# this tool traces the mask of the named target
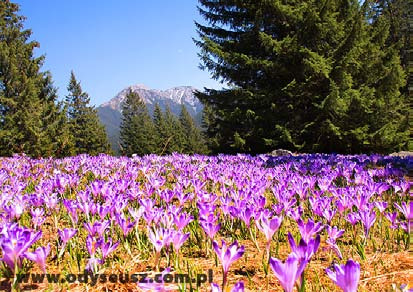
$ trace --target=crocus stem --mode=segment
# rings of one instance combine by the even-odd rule
[[[156,271],[159,271],[159,267],[160,253],[156,252],[155,257],[155,267]]]
[[[14,291],[19,291],[19,287],[18,283],[19,284],[17,280],[18,268],[18,262],[17,264],[18,258],[15,262],[14,269],[14,276],[13,280],[12,289]]]
[[[137,245],[139,251],[140,249],[140,244],[141,246],[140,241],[139,233],[138,224],[135,224],[135,234],[137,241]]]
[[[169,247],[166,247],[166,252],[167,266],[170,266],[170,256]]]
[[[59,260],[62,256],[65,250],[66,245],[64,244],[62,244],[62,245],[59,252],[58,257]]]
[[[55,229],[56,233],[58,229],[58,222],[56,214],[56,212],[54,212],[54,221]]]
[[[133,257],[133,256],[131,252],[128,240],[126,236],[125,235],[125,240],[124,244],[125,248],[130,256]]]
[[[175,255],[175,269],[179,269],[179,251],[177,251]]]
[[[410,249],[411,240],[413,236],[412,232],[411,234],[412,229],[411,231],[411,226],[412,220],[408,218],[407,223],[407,233],[408,237],[407,240],[407,244],[405,248],[411,252],[413,251],[413,250]]]
[[[247,228],[249,229],[249,233],[250,237],[258,251],[259,253],[260,251],[260,249],[256,239],[256,237],[252,232],[252,228]]]
[[[299,286],[297,287],[300,289],[296,289],[300,292],[305,292],[305,282],[304,271],[301,276],[301,282]]]
[[[223,278],[222,287],[222,291],[225,291],[225,289],[227,281],[227,272],[223,271]]]

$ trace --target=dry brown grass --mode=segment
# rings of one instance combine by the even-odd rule
[[[369,253],[366,260],[362,261],[350,246],[343,254],[345,258],[351,257],[361,263],[361,273],[359,291],[394,291],[391,285],[409,284],[413,287],[413,255],[407,251],[402,251],[394,253]],[[260,243],[261,253],[257,250],[250,240],[240,241],[245,247],[245,254],[241,259],[232,264],[229,275],[230,286],[239,281],[244,281],[247,291],[282,291],[281,286],[271,270],[266,278],[261,263],[264,244]],[[323,248],[324,244],[322,243],[318,252],[305,270],[306,284],[306,291],[341,291],[326,275],[324,270],[330,265],[332,254]],[[94,286],[90,284],[77,283],[53,284],[22,284],[21,289],[27,291],[106,291],[120,292],[135,291],[143,291],[134,283],[99,283]],[[100,271],[101,274],[141,273],[149,270],[153,270],[152,259],[148,261],[141,261],[137,255],[133,260],[129,255],[125,255],[129,260],[123,265],[113,263],[110,267]],[[216,266],[213,254],[208,258],[203,254],[199,253],[192,256],[185,256],[185,261],[190,262],[192,266],[196,268],[199,273],[206,273],[209,269],[213,269],[213,281],[219,284],[223,281],[220,263]],[[290,251],[285,245],[280,249],[278,258],[285,259]],[[197,291],[210,291],[210,283],[203,283]],[[6,291],[10,291],[10,285],[4,278],[1,288]],[[60,271],[55,267],[50,265],[48,273],[57,273]],[[30,272],[34,273],[41,273],[35,265]],[[164,258],[160,266],[166,267],[166,262]],[[179,291],[177,287],[174,291]]]

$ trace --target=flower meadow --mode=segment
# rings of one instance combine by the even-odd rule
[[[173,154],[168,156],[121,157],[81,155],[63,159],[32,159],[23,155],[0,159],[0,235],[2,288],[9,287],[15,290],[32,289],[48,291],[286,291],[405,291],[412,288],[413,265],[408,251],[413,210],[407,173],[408,158],[360,155],[356,156],[328,155],[319,154],[283,157],[239,155],[224,155],[210,156]],[[114,274],[117,278],[104,281],[91,281],[93,275]],[[86,275],[86,281],[67,281],[67,275]],[[135,273],[145,276],[143,281],[134,281],[125,277]],[[56,283],[51,283],[49,274],[63,277]],[[153,281],[153,273],[162,273],[159,281]],[[47,275],[42,281],[32,275]],[[188,275],[175,282],[177,274]]]

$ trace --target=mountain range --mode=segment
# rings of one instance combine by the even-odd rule
[[[143,85],[139,85],[130,86],[122,90],[114,97],[107,102],[97,107],[98,114],[101,122],[105,126],[108,137],[114,151],[118,153],[119,147],[119,139],[120,127],[122,116],[122,104],[125,99],[127,93],[131,90],[139,95],[143,100],[147,106],[150,114],[152,115],[156,104],[158,103],[163,112],[168,104],[172,113],[179,117],[182,103],[184,105],[189,113],[194,119],[197,124],[200,125],[203,106],[199,100],[195,97],[196,88],[189,86],[183,86],[175,87],[165,90],[150,89]]]

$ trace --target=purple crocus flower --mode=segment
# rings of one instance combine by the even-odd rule
[[[58,233],[64,245],[66,245],[69,240],[76,234],[78,230],[76,229],[70,228],[66,228],[62,230],[58,229]]]
[[[407,204],[403,201],[400,205],[396,203],[394,203],[394,206],[405,216],[406,220],[413,220],[413,201],[411,201]]]
[[[97,273],[98,270],[97,267],[100,264],[102,264],[102,261],[98,258],[97,258],[93,255],[88,261],[85,267],[85,268],[87,271],[91,271],[93,273]]]
[[[384,201],[377,201],[374,203],[376,207],[379,211],[381,213],[383,213],[387,207],[388,205],[388,203]]]
[[[275,275],[279,281],[285,292],[292,292],[294,288],[295,282],[299,279],[305,268],[308,262],[305,260],[301,260],[294,254],[290,254],[284,264],[278,259],[274,258],[270,258],[270,265]]]
[[[353,205],[353,203],[350,196],[343,194],[340,196],[338,196],[338,199],[336,203],[337,207],[338,210],[341,215],[345,210],[350,209]]]
[[[59,199],[57,197],[56,193],[51,193],[53,194],[45,195],[44,198],[44,202],[45,204],[49,210],[57,210],[59,207],[58,202],[59,204]]]
[[[228,247],[223,239],[222,241],[222,245],[223,246],[219,247],[217,242],[214,240],[212,244],[215,251],[222,264],[223,272],[223,284],[222,286],[224,291],[226,285],[227,279],[227,275],[231,264],[240,258],[244,253],[245,247],[243,246],[239,246],[237,241],[235,241],[229,246]]]
[[[51,249],[50,244],[49,244],[45,247],[39,247],[34,251],[36,252],[25,252],[24,255],[26,258],[37,263],[43,272],[46,273],[46,259],[49,254]]]
[[[179,251],[179,250],[185,241],[186,241],[190,234],[189,232],[184,234],[180,231],[175,231],[172,237],[172,241],[171,239],[175,252],[178,253]]]
[[[360,215],[354,212],[353,213],[349,213],[346,218],[347,221],[353,226],[359,222],[360,220]]]
[[[359,210],[365,210],[369,209],[369,205],[368,201],[370,197],[368,194],[361,194],[363,195],[358,195],[354,197],[353,202],[353,203],[357,208]]]
[[[334,283],[338,286],[345,292],[356,292],[357,290],[359,280],[360,276],[360,264],[350,259],[345,265],[341,265],[333,264],[334,272],[331,268],[327,268],[326,271],[327,274]]]
[[[215,283],[211,283],[211,292],[224,292],[228,291],[229,292],[244,292],[244,284],[241,280],[240,282],[238,282],[230,289],[232,290],[227,290],[223,291],[219,285]]]
[[[376,213],[368,210],[364,210],[359,212],[360,219],[364,226],[365,233],[365,237],[367,238],[369,233],[370,228],[372,227],[376,219]]]
[[[78,223],[77,204],[75,201],[69,200],[64,199],[63,201],[63,205],[65,206],[67,210],[71,220],[74,226],[75,225]]]
[[[332,226],[327,225],[327,232],[330,240],[333,240],[334,242],[340,237],[344,234],[345,230],[339,230],[337,226],[330,227]]]
[[[310,261],[312,256],[316,253],[320,244],[320,235],[318,234],[315,239],[311,238],[308,243],[301,239],[298,246],[297,246],[293,237],[291,233],[289,231],[288,235],[288,239],[292,252],[298,259],[307,261],[308,262]]]
[[[387,212],[384,213],[384,214],[386,218],[390,221],[391,225],[390,226],[391,229],[397,229],[398,227],[398,222],[397,217],[398,213],[396,212],[391,212],[393,213]]]
[[[104,261],[108,256],[111,253],[117,248],[120,242],[118,241],[114,243],[113,245],[111,237],[110,239],[109,237],[107,242],[105,242],[102,240],[99,245],[101,249],[102,253],[102,261]]]
[[[271,218],[263,213],[261,213],[260,217],[256,224],[258,229],[260,229],[264,234],[266,238],[267,242],[267,244],[271,241],[274,234],[279,228],[282,222],[283,218],[282,216],[275,216]]]
[[[118,224],[122,231],[124,236],[127,236],[128,234],[133,228],[136,222],[134,222],[129,219],[124,218],[123,214],[121,215],[116,215],[116,217],[115,217]]]
[[[208,237],[212,239],[219,230],[221,226],[221,224],[220,223],[216,224],[213,222],[211,222],[200,220],[200,225],[205,232],[208,236]]]
[[[327,232],[329,236],[329,237],[326,241],[326,242],[329,246],[337,255],[341,260],[342,258],[342,254],[336,242],[336,240],[344,234],[344,230],[339,230],[336,226],[332,227],[331,226],[327,226]]]
[[[174,217],[174,222],[178,230],[182,230],[194,219],[193,216],[192,216],[187,213],[184,213],[184,212]]]
[[[0,244],[2,251],[3,256],[0,260],[6,263],[12,272],[15,270],[16,263],[20,268],[21,262],[21,258],[30,246],[42,236],[42,232],[32,233],[30,230],[19,227],[15,227],[13,224],[14,228],[9,229],[1,235]]]
[[[97,221],[92,224],[87,222],[83,224],[88,233],[92,236],[103,236],[104,232],[109,228],[110,224],[110,220],[105,220],[103,221]]]
[[[323,209],[322,214],[322,215],[327,221],[329,225],[335,215],[336,214],[336,210],[332,210],[331,208],[325,208],[327,209]]]
[[[291,217],[293,220],[298,221],[301,217],[303,213],[304,210],[303,209],[301,206],[299,206],[295,208],[291,208],[286,212],[287,216]]]
[[[302,239],[306,242],[309,242],[313,235],[321,231],[324,227],[322,223],[320,222],[315,223],[313,220],[310,219],[309,218],[307,223],[304,223],[303,220],[299,219],[297,222]]]
[[[105,220],[104,219],[108,213],[109,214],[112,210],[113,206],[109,205],[102,204],[97,204],[96,209],[97,209],[96,211],[98,214],[101,220]]]
[[[9,218],[14,218],[19,219],[25,210],[26,206],[27,203],[24,201],[22,197],[16,196],[10,205],[4,206],[4,208],[6,212],[9,216]]]
[[[151,229],[148,230],[149,234],[149,238],[153,245],[154,245],[155,249],[158,254],[161,252],[162,248],[169,245],[171,241],[171,235],[168,229],[159,228],[161,229],[154,229],[154,231],[150,230]]]
[[[250,228],[251,218],[252,218],[254,214],[253,209],[249,207],[244,207],[246,208],[239,209],[238,212],[238,217],[246,224],[247,228]]]
[[[174,191],[169,189],[165,189],[160,191],[160,195],[159,195],[162,200],[167,203],[170,203],[173,199],[175,195],[175,193]]]
[[[66,228],[62,230],[58,229],[58,233],[62,242],[62,246],[60,247],[60,251],[58,256],[59,258],[63,255],[67,242],[77,233],[77,229],[67,228]]]
[[[36,229],[42,225],[46,219],[44,216],[44,210],[40,208],[35,208],[37,209],[32,210],[34,209],[31,210],[32,222],[34,226]]]
[[[172,228],[174,217],[171,213],[168,213],[161,208],[160,208],[158,212],[159,215],[162,214],[159,218],[159,224],[165,228],[170,229]]]
[[[129,207],[128,210],[131,216],[132,216],[136,223],[138,223],[141,218],[143,215],[143,213],[145,210],[143,206],[140,206],[137,210]]]
[[[92,258],[93,258],[101,242],[94,237],[90,235],[88,235],[86,239],[86,246],[88,251]]]

